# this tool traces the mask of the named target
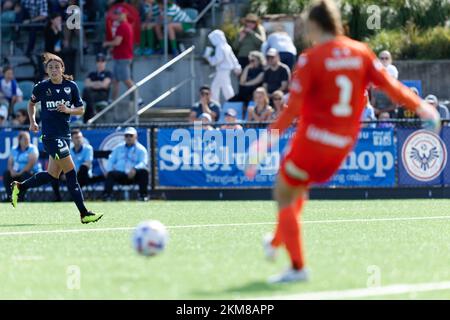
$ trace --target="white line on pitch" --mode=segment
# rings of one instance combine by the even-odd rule
[[[306,220],[302,223],[309,224],[317,224],[340,223],[367,222],[400,221],[429,220],[446,220],[450,219],[450,216],[431,216],[429,217],[414,217],[384,218],[362,219],[346,219],[324,220]],[[48,230],[15,231],[0,232],[0,236],[28,235],[33,234],[43,234],[66,233],[96,232],[119,231],[126,231],[134,229],[134,227],[111,227],[109,228],[76,229]],[[207,228],[222,227],[245,226],[268,225],[272,225],[276,222],[255,222],[253,223],[242,223],[220,224],[210,224],[188,225],[181,225],[167,226],[168,229],[191,228]]]
[[[308,292],[296,294],[268,296],[266,297],[251,298],[251,299],[272,300],[324,300],[347,299],[354,299],[370,297],[375,297],[393,295],[433,291],[450,290],[450,281],[445,282],[437,282],[413,284],[397,284],[385,286],[369,288],[364,288],[343,290],[329,291]]]

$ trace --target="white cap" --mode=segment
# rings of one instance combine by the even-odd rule
[[[273,48],[271,48],[267,51],[266,56],[277,56],[279,54],[277,49]]]
[[[135,135],[137,135],[137,130],[133,127],[127,127],[124,132],[124,135],[130,134]]]
[[[428,95],[427,95],[425,99],[427,102],[431,102],[437,104],[438,104],[438,100],[436,96],[434,95],[430,95],[432,94]]]
[[[6,106],[2,105],[0,105],[0,116],[6,119],[7,119],[8,115],[8,110]]]
[[[199,119],[206,118],[210,123],[212,120],[212,118],[210,114],[206,113],[202,113],[199,117]]]

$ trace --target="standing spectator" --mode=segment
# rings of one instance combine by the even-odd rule
[[[0,128],[8,127],[9,126],[8,117],[8,107],[5,105],[0,105]]]
[[[431,105],[436,108],[439,113],[442,120],[448,120],[450,119],[450,115],[449,111],[446,106],[439,104],[438,99],[435,95],[434,95],[431,94],[426,96],[425,101],[429,103]]]
[[[11,188],[10,184],[14,181],[18,181],[21,182],[29,178],[36,173],[42,171],[41,165],[38,161],[39,156],[39,152],[35,145],[30,143],[30,134],[24,130],[18,133],[18,146],[12,149],[8,161],[8,166],[3,175],[3,181],[6,194],[10,197],[11,193]],[[19,195],[20,200],[23,200],[24,194],[22,191]]]
[[[114,19],[118,26],[114,29],[113,40],[104,42],[103,47],[112,47],[112,54],[114,66],[113,69],[113,74],[114,78],[112,84],[112,99],[115,100],[119,94],[119,82],[123,81],[128,89],[135,85],[131,78],[131,64],[133,57],[133,32],[131,24],[127,22],[127,17],[125,11],[122,7],[118,7],[113,11]]]
[[[275,32],[271,33],[261,47],[261,51],[265,54],[272,48],[276,49],[278,51],[282,63],[288,66],[289,70],[292,70],[295,64],[296,60],[297,50],[291,38],[287,32],[285,32],[283,26],[278,26]]]
[[[259,51],[263,43],[266,39],[266,33],[264,27],[260,23],[259,18],[256,14],[249,13],[245,18],[244,26],[240,28],[239,34],[234,43],[234,47],[237,52],[237,56],[240,66],[245,69],[248,64],[250,59],[249,54],[253,51]]]
[[[84,83],[85,87],[83,93],[83,98],[86,103],[86,109],[84,115],[84,121],[85,123],[94,116],[97,110],[95,110],[95,103],[102,101],[108,101],[110,92],[112,77],[112,73],[108,70],[106,70],[106,58],[104,54],[100,53],[96,55],[96,71],[91,72],[85,80]]]
[[[140,47],[135,50],[135,55],[152,55],[155,51],[155,36],[154,29],[156,25],[156,19],[153,8],[154,4],[154,0],[142,0],[139,7],[139,10],[141,22]]]
[[[23,109],[19,109],[15,115],[15,117],[13,121],[13,125],[20,126],[26,126],[30,124],[30,121],[29,116],[27,110]]]
[[[254,95],[255,106],[248,107],[248,121],[263,122],[270,121],[272,117],[274,111],[272,107],[270,106],[269,102],[269,98],[266,90],[264,87],[260,87],[255,90]]]
[[[7,66],[3,68],[3,76],[0,77],[0,89],[2,98],[4,98],[8,101],[10,108],[9,112],[12,113],[14,104],[23,100],[23,94],[19,87],[18,83],[15,79],[13,70],[11,66]]]
[[[287,103],[286,105],[285,100],[283,92],[279,90],[278,90],[274,92],[273,91],[272,98],[274,110],[274,111],[272,115],[272,119],[274,120],[278,118],[283,111],[287,108]]]
[[[71,132],[73,146],[70,150],[71,155],[75,165],[75,169],[77,173],[77,178],[79,183],[81,187],[88,185],[90,177],[92,177],[92,165],[94,154],[92,146],[88,143],[84,141],[83,133],[78,129],[76,129]]]
[[[105,185],[105,192],[104,196],[105,200],[110,200],[112,193],[114,184],[139,184],[139,200],[144,201],[148,201],[148,184],[149,180],[148,163],[148,153],[144,146],[137,141],[137,133],[136,129],[132,127],[126,128],[124,133],[125,137],[125,142],[115,147],[109,157],[107,165],[107,173]]]
[[[265,72],[264,76],[263,85],[267,92],[271,96],[273,92],[279,90],[286,94],[288,91],[288,86],[290,79],[291,75],[289,67],[281,62],[280,61],[280,57],[278,52],[276,48],[272,48],[267,51],[266,55],[268,66]]]
[[[226,101],[235,95],[231,82],[230,74],[232,70],[236,75],[240,74],[242,70],[236,57],[233,52],[231,47],[227,42],[224,32],[220,30],[214,30],[207,36],[215,48],[215,53],[213,56],[207,55],[206,51],[205,57],[212,66],[216,67],[216,73],[211,85],[212,91],[212,99],[220,102],[220,95],[221,91]]]
[[[239,88],[238,94],[233,97],[228,101],[243,101],[246,107],[248,103],[253,97],[253,93],[258,87],[262,85],[264,78],[264,70],[266,61],[263,55],[258,51],[252,51],[249,55],[249,63],[244,69],[240,77]]]
[[[63,30],[62,19],[61,14],[57,12],[50,14],[50,18],[44,31],[45,39],[45,51],[54,54],[61,55],[62,48],[63,44],[63,33],[62,28]]]
[[[205,85],[200,88],[200,101],[193,106],[192,106],[189,118],[189,121],[192,122],[199,119],[201,114],[206,113],[211,115],[211,119],[215,122],[219,120],[221,108],[219,104],[211,99],[211,90],[209,86]]]
[[[227,110],[225,114],[225,120],[226,124],[222,125],[221,128],[222,129],[242,130],[244,128],[238,123],[237,122],[237,111],[231,108]]]
[[[48,14],[48,7],[47,0],[21,0],[21,4],[23,11],[23,24],[36,23],[40,23],[44,22],[47,18]],[[39,27],[34,26],[26,29],[29,34],[29,38],[25,54],[28,56],[31,56],[35,46],[36,38],[36,33]]]
[[[173,55],[178,55],[179,53],[176,37],[177,31],[178,33],[190,31],[194,29],[194,25],[193,21],[186,12],[181,9],[173,0],[168,0],[167,15],[169,20],[168,29],[168,34],[170,42],[171,51]],[[160,47],[164,48],[163,22],[164,12],[164,0],[157,0],[157,7],[158,11],[153,11],[156,12],[159,18],[159,23],[155,25],[154,29],[160,43]]]

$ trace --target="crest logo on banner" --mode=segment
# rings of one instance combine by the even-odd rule
[[[425,182],[434,180],[441,174],[447,162],[447,152],[445,144],[439,136],[431,132],[424,130],[419,130],[410,135],[405,142],[402,148],[402,158],[403,164],[408,174],[414,179]]]

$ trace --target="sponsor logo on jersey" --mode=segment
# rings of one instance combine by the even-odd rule
[[[70,108],[71,104],[71,102],[64,99],[56,101],[47,101],[46,103],[46,107],[49,111],[53,111],[56,110],[57,106],[60,104],[64,104],[65,106]]]
[[[329,58],[325,59],[325,68],[330,71],[336,70],[347,69],[358,69],[362,68],[362,58],[360,57],[346,57],[344,58]]]
[[[420,130],[411,134],[406,140],[402,148],[402,162],[408,174],[414,179],[425,182],[434,180],[436,178],[441,174],[447,162],[447,152],[445,144],[439,136],[431,132],[424,130]]]
[[[64,87],[64,91],[66,94],[70,94],[71,92],[71,88],[69,87]]]

